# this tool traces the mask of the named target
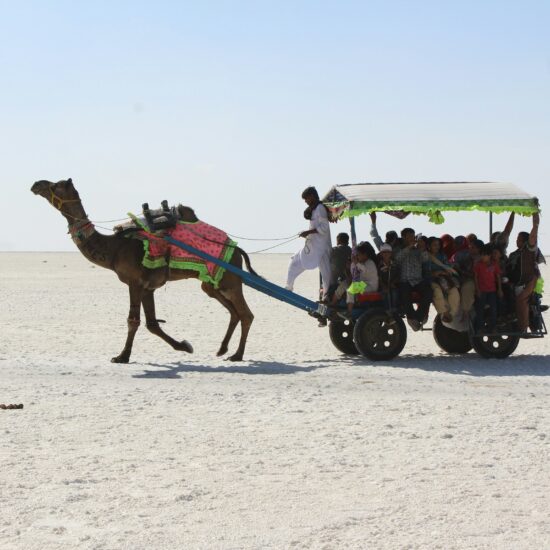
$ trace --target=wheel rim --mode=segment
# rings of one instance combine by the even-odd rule
[[[489,351],[493,353],[501,352],[509,348],[512,344],[512,340],[510,336],[506,335],[494,335],[489,336],[486,335],[479,337],[478,342]]]
[[[475,351],[482,356],[488,358],[504,359],[514,352],[519,343],[519,337],[514,335],[503,333],[504,334],[484,335],[475,336],[472,341]]]
[[[352,321],[348,320],[344,320],[341,324],[340,333],[341,337],[346,340],[350,340],[352,339],[353,331],[353,325]]]
[[[354,321],[346,320],[340,320],[336,321],[331,321],[329,328],[331,340],[337,349],[342,352],[348,354],[356,355],[358,352],[353,340]]]
[[[373,353],[386,355],[393,352],[400,344],[400,337],[396,323],[385,317],[376,317],[365,325],[364,334],[365,344],[371,349]]]

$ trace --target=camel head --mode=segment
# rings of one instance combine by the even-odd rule
[[[187,206],[186,206],[180,204],[176,207],[181,220],[187,222],[191,222],[193,223],[199,221],[193,209]]]
[[[35,182],[31,189],[34,194],[42,196],[67,219],[70,224],[87,217],[82,206],[79,195],[73,184],[72,179],[62,180],[55,183],[46,180],[42,180]]]

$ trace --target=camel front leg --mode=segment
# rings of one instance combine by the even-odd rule
[[[154,290],[145,290],[142,297],[142,302],[146,319],[146,325],[148,330],[152,333],[158,336],[176,350],[180,351],[184,351],[189,353],[193,353],[193,347],[188,341],[184,340],[178,342],[167,334],[162,330],[156,317],[154,297]]]
[[[130,308],[127,322],[128,326],[128,331],[125,345],[121,353],[117,356],[112,358],[110,362],[119,363],[128,363],[131,355],[134,338],[140,324],[140,312],[143,290],[141,286],[135,286],[129,285],[130,301]]]

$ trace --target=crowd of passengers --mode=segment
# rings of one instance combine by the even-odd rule
[[[429,307],[433,303],[443,322],[451,323],[454,319],[463,320],[474,307],[475,315],[474,328],[476,332],[495,333],[498,319],[516,317],[519,332],[526,332],[529,325],[529,303],[534,292],[541,283],[538,265],[545,261],[537,245],[539,215],[534,213],[532,232],[519,232],[516,241],[516,250],[508,254],[509,241],[514,222],[514,214],[511,215],[503,231],[494,233],[486,244],[474,234],[454,237],[447,235],[426,238],[411,228],[404,228],[399,235],[394,231],[387,232],[383,241],[376,228],[376,213],[371,213],[372,224],[370,234],[375,246],[366,241],[360,242],[352,251],[347,233],[340,233],[331,254],[331,278],[333,282],[329,294],[329,300],[333,305],[345,298],[347,305],[345,317],[350,318],[358,295],[373,292],[381,294],[387,308],[405,315],[411,328],[417,332],[427,320]]]

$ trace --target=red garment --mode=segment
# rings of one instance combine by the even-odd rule
[[[481,292],[497,292],[497,278],[501,273],[498,263],[491,262],[487,264],[482,261],[480,261],[475,264],[474,271],[477,276],[478,287]]]

